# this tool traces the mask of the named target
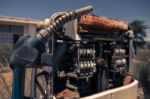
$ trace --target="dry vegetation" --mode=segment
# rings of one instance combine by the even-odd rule
[[[9,98],[11,94],[10,95],[11,91],[12,79],[12,73],[10,69],[6,67],[4,68],[3,69],[2,65],[0,65],[0,99],[9,99]]]
[[[134,60],[133,61],[133,71],[135,78],[139,80],[139,87],[140,85],[143,90],[144,94],[144,96],[145,98],[143,99],[150,99],[150,50],[146,49],[138,49],[137,54]]]

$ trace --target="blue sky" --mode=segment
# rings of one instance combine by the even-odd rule
[[[9,16],[21,17],[26,18],[43,19],[49,16],[55,12],[60,11],[67,11],[78,8],[88,5],[92,5],[94,9],[92,13],[100,16],[104,16],[112,18],[114,18],[122,20],[129,22],[133,21],[134,19],[138,19],[145,20],[146,24],[150,26],[150,0],[0,0],[0,15]],[[150,30],[150,29],[146,31],[149,33],[147,34],[150,35]],[[149,35],[149,39],[150,39],[150,37]]]

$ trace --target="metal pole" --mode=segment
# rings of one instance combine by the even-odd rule
[[[102,65],[105,65],[103,64],[101,59],[100,59],[98,60],[97,61],[97,92],[103,91],[102,90]],[[99,58],[102,58],[102,45],[100,44],[98,48],[99,48]]]
[[[25,80],[25,70],[26,72],[25,68],[21,69],[17,67],[17,69],[16,67],[13,71],[13,81],[12,90],[12,94],[11,99],[23,99],[24,98],[24,94]]]
[[[32,72],[31,76],[32,74],[31,79],[31,84],[30,93],[31,99],[34,99],[36,96],[36,88],[35,77],[37,73],[37,68],[34,68],[33,67]]]
[[[131,73],[133,72],[132,68],[132,64],[133,50],[133,38],[134,36],[133,31],[129,30],[128,32],[129,40],[129,61],[128,72]]]

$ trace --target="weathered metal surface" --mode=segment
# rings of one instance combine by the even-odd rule
[[[61,92],[57,94],[56,98],[59,99],[76,99],[80,97],[78,92],[77,91],[73,91],[68,89],[66,89]]]
[[[99,93],[89,96],[82,98],[80,99],[137,99],[137,95],[138,81],[136,80],[135,79],[132,83],[124,86],[109,90]]]
[[[95,30],[110,30],[119,31],[123,31],[128,30],[128,24],[125,22],[119,20],[113,19],[108,18],[99,16],[89,15],[83,15],[85,16],[81,16],[79,20],[79,25],[80,29],[82,28],[86,30],[87,29],[91,28]]]

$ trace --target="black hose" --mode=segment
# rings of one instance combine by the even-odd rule
[[[34,37],[37,39],[41,42],[47,42],[51,33],[56,33],[58,29],[66,23],[77,18],[81,16],[89,13],[93,10],[92,7],[93,6],[87,6],[82,8],[66,13],[54,21],[50,26],[45,29],[43,29],[37,33],[38,34]]]

